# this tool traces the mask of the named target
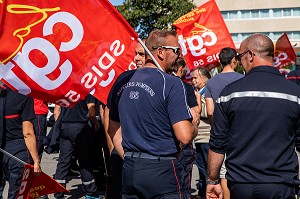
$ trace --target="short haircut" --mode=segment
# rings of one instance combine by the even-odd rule
[[[145,43],[147,47],[150,51],[152,51],[152,47],[155,46],[160,46],[167,45],[167,38],[168,36],[172,36],[176,37],[176,32],[172,31],[164,30],[153,30],[149,35]]]
[[[186,63],[184,59],[185,58],[179,57],[175,63],[173,65],[171,69],[171,72],[176,72],[174,73],[178,72],[179,67],[181,66],[185,67],[186,65]]]
[[[264,59],[273,59],[274,57],[274,45],[272,41],[269,37],[265,35],[260,33],[256,33],[251,35],[244,40],[245,42],[245,50],[251,50],[257,53],[258,56]]]
[[[232,59],[237,55],[237,51],[234,49],[229,47],[225,47],[227,48],[223,48],[220,52],[219,57],[220,62],[222,66],[223,67],[224,67],[230,64]]]
[[[193,73],[194,72],[196,72],[196,71],[202,76],[204,76],[208,78],[209,80],[211,78],[211,74],[210,74],[209,70],[203,67],[201,67],[194,69]]]

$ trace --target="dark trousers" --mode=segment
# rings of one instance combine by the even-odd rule
[[[109,176],[107,180],[107,184],[106,197],[108,199],[121,199],[122,197],[122,175],[123,163],[123,159],[118,155],[116,150],[114,149],[112,152],[110,160],[110,167]]]
[[[3,168],[6,179],[7,180],[9,184],[8,195],[8,199],[16,199],[17,197],[18,191],[20,187],[21,183],[21,179],[24,168],[23,164],[6,155],[4,155],[3,160]],[[5,145],[5,150],[11,154],[24,161],[30,163],[29,160],[30,155],[27,150],[24,139],[17,139],[19,140],[7,141]]]
[[[47,126],[46,115],[38,114],[34,120],[34,129],[36,137],[37,143],[37,147],[40,160],[41,160],[44,149],[43,139],[45,138],[47,131]]]
[[[89,126],[89,131],[91,138],[91,147],[92,151],[89,153],[92,158],[93,156],[93,172],[96,183],[99,192],[100,191],[104,191],[106,190],[107,178],[109,173],[110,165],[110,155],[106,140],[106,136],[104,130],[104,128],[101,121],[99,121],[100,127],[99,129],[96,133],[93,128]]]
[[[122,198],[125,199],[183,199],[186,194],[181,192],[180,187],[180,183],[179,181],[181,177],[180,175],[182,168],[177,159],[170,160],[156,159],[146,159],[135,157],[127,157],[125,156],[123,164],[123,187]]]
[[[86,194],[94,194],[97,192],[97,188],[95,182],[92,172],[92,165],[89,153],[90,140],[86,125],[77,123],[65,124],[63,122],[62,126],[60,138],[60,152],[56,171],[55,175],[55,179],[61,184],[65,187],[66,179],[68,172],[73,151],[78,159],[79,166],[83,188]],[[55,196],[57,198],[64,198],[64,193],[56,193]]]
[[[206,194],[206,186],[207,172],[208,154],[209,144],[207,143],[197,143],[195,144],[196,148],[196,164],[198,168],[199,174],[199,182],[198,187],[199,193],[197,193],[201,196],[205,196]]]
[[[178,159],[180,163],[181,163],[183,167],[181,177],[181,184],[182,190],[188,194],[188,198],[191,194],[191,179],[192,175],[193,163],[195,159],[195,153],[192,144],[187,144],[189,145],[186,145],[182,148]]]
[[[235,183],[228,181],[228,187],[230,191],[230,198],[233,199],[286,199],[295,199],[295,190],[293,186],[286,185],[282,184],[249,184]]]

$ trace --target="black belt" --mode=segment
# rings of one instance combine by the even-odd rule
[[[177,159],[175,155],[173,156],[155,156],[147,153],[137,152],[127,152],[124,154],[124,158],[125,157],[140,158],[143,159],[160,160],[172,160]]]

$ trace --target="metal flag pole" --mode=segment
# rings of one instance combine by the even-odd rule
[[[26,163],[18,158],[14,156],[6,151],[0,148],[0,152],[1,152],[10,157],[23,164],[26,165]]]
[[[138,41],[143,47],[147,53],[151,58],[154,62],[157,67],[162,71],[163,71],[163,70],[157,61],[149,50],[140,38],[138,38]]]

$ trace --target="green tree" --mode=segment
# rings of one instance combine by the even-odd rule
[[[196,7],[191,1],[187,0],[125,0],[124,4],[117,7],[120,12],[134,29],[135,29],[141,38],[146,37],[152,30],[157,29],[168,29],[168,30],[172,29],[172,23],[177,19],[183,15],[187,13]]]

